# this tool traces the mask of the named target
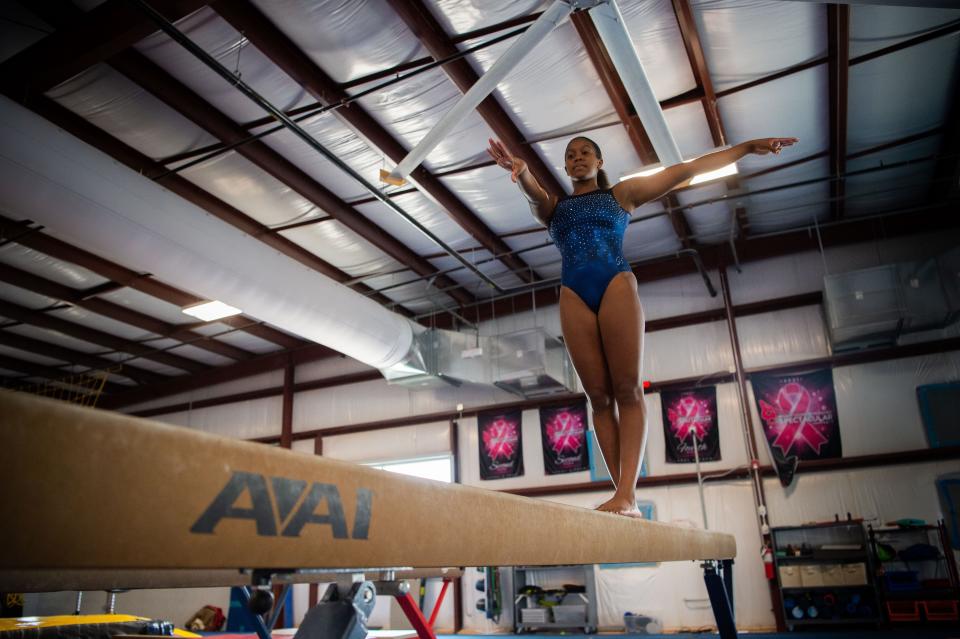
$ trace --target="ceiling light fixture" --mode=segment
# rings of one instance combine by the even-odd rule
[[[205,321],[212,321],[239,314],[243,311],[239,309],[213,299],[213,301],[205,302],[182,308],[182,312]]]
[[[691,186],[738,173],[738,168],[735,162],[720,168],[694,176],[690,181]],[[636,177],[646,177],[663,171],[665,167],[658,165],[625,175],[620,178],[620,182]],[[692,161],[688,159],[685,163]]]

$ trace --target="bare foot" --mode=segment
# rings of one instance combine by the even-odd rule
[[[635,500],[623,498],[615,494],[613,497],[596,508],[597,511],[608,512],[636,518],[643,518],[636,506]]]

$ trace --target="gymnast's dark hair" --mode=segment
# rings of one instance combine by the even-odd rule
[[[611,185],[608,177],[606,173],[603,169],[599,169],[597,175],[597,182],[599,189],[605,190],[611,188]],[[590,138],[583,136],[577,136],[569,141],[568,145],[576,140],[583,140],[589,143],[593,148],[598,159],[602,159],[602,152],[598,144]]]

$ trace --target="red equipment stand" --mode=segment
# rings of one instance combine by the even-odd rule
[[[451,581],[451,578],[443,578],[443,585],[433,608],[429,621],[424,617],[423,613],[408,590],[404,594],[398,593],[394,595],[396,600],[412,625],[417,634],[419,639],[436,639],[433,629],[437,616]]]
[[[436,639],[433,627],[452,579],[446,576],[429,620],[425,618],[421,609],[414,600],[404,582],[354,582],[347,588],[334,583],[329,586],[320,602],[308,611],[293,639],[364,639],[367,633],[366,626],[367,619],[374,607],[377,591],[394,597],[412,625],[419,639]],[[289,584],[283,586],[280,597],[275,600],[270,590],[257,590],[246,587],[242,589],[242,599],[251,611],[258,639],[272,639],[270,631],[281,613],[286,597]]]

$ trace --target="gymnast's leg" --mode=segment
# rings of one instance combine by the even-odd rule
[[[646,412],[641,379],[644,329],[644,316],[637,292],[637,282],[632,272],[621,272],[611,280],[604,294],[598,314],[601,337],[619,420],[619,458],[620,478],[614,498],[603,505],[599,509],[626,514],[637,513],[635,488],[647,436]]]
[[[620,457],[618,427],[614,412],[613,391],[601,340],[597,316],[577,294],[567,287],[561,287],[559,306],[562,331],[567,349],[589,400],[592,411],[593,422],[599,445],[615,487],[619,484],[619,461]]]

